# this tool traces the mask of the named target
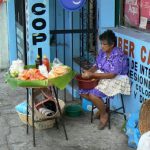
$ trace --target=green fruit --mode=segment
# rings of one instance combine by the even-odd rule
[[[18,71],[15,71],[11,73],[11,77],[18,77],[19,73]]]

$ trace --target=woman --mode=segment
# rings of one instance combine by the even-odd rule
[[[109,89],[109,84],[113,85],[114,83],[112,82],[116,81],[116,76],[119,75],[126,75],[128,71],[128,67],[127,58],[126,56],[120,48],[116,47],[117,38],[116,37],[113,31],[109,30],[106,31],[98,37],[100,38],[101,44],[101,48],[98,55],[96,59],[96,62],[91,69],[83,71],[82,77],[86,79],[92,78],[99,79],[99,81],[98,86],[93,89],[89,90],[86,90],[80,89],[79,92],[81,96],[93,102],[95,106],[99,109],[100,115],[100,123],[98,127],[100,129],[104,129],[108,121],[108,115],[106,111],[104,101],[103,103],[103,98],[107,96],[113,96],[116,94],[120,93],[120,91],[110,92],[113,95],[107,95],[107,91],[105,94],[105,90],[101,91],[101,87],[104,81],[105,87],[105,89]]]

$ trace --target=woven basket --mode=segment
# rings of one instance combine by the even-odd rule
[[[39,130],[43,129],[52,128],[53,127],[55,123],[55,119],[53,119],[49,120],[40,122],[36,122],[35,124],[35,128],[39,129]],[[51,116],[46,116],[40,113],[36,108],[37,107],[34,107],[35,115],[35,120],[39,120],[51,118],[57,117],[56,118],[60,117],[60,114],[58,110],[57,110],[55,114]],[[65,104],[64,101],[59,99],[59,103],[62,114],[64,111]]]
[[[55,119],[53,119],[49,120],[40,122],[35,122],[35,128],[40,130],[43,129],[51,128],[53,127],[55,123]],[[59,117],[60,115],[59,111],[56,112],[54,116],[52,116],[48,117],[42,114],[35,108],[34,110],[35,114],[34,116],[35,121],[38,120],[39,120],[55,117]],[[27,124],[27,115],[19,112],[17,110],[17,112],[19,116],[19,117],[23,123]],[[59,103],[61,110],[62,114],[64,111],[65,104],[64,101],[59,99]],[[33,126],[32,125],[32,121],[31,110],[29,113],[29,118],[28,122],[29,120],[29,125]]]
[[[54,126],[55,122],[54,118],[53,120],[49,120],[41,122],[36,122],[34,123],[35,127],[35,128],[40,130],[43,129],[52,128]],[[19,116],[19,117],[24,124],[27,124],[27,119],[27,115],[19,112],[17,112]],[[29,117],[28,122],[31,127],[32,125],[32,118],[30,114],[28,117]]]
[[[141,107],[139,121],[139,128],[141,135],[146,132],[149,131],[150,131],[150,100],[146,100],[142,105]]]
[[[50,116],[46,116],[42,114],[42,113],[38,111],[36,107],[34,107],[35,115],[35,120],[47,119],[50,118],[59,117],[60,115],[58,108],[58,106],[56,112],[54,115]],[[59,103],[62,114],[64,111],[65,104],[64,101],[59,99]],[[54,97],[54,99],[55,99],[55,98]],[[56,101],[55,102],[56,104]],[[57,107],[57,104],[56,105]],[[31,113],[32,113],[32,112],[31,111]]]
[[[27,115],[22,113],[18,111],[17,112],[21,121],[25,124],[27,124]],[[29,125],[33,126],[32,125],[32,122],[31,115],[28,116],[28,121]]]

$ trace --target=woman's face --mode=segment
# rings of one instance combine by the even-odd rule
[[[101,47],[104,52],[111,52],[112,48],[113,50],[114,44],[110,45],[108,43],[106,40],[102,40],[104,41],[101,41]]]

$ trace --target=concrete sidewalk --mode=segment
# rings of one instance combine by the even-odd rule
[[[115,114],[112,118],[112,127],[110,131],[107,127],[103,131],[97,130],[98,120],[94,120],[93,124],[90,123],[90,113],[84,113],[79,117],[73,118],[65,117],[65,123],[68,136],[69,140],[67,142],[62,127],[60,123],[58,130],[56,127],[44,130],[36,130],[35,134],[36,136],[36,147],[33,147],[32,138],[32,129],[33,128],[29,127],[29,135],[26,134],[26,126],[20,120],[15,110],[15,106],[26,99],[26,90],[22,88],[17,88],[16,90],[12,90],[8,85],[4,83],[4,79],[3,76],[5,72],[0,72],[0,130],[0,150],[27,150],[25,149],[32,150],[134,150],[127,146],[127,138],[125,134],[121,130],[123,122],[123,117]]]

